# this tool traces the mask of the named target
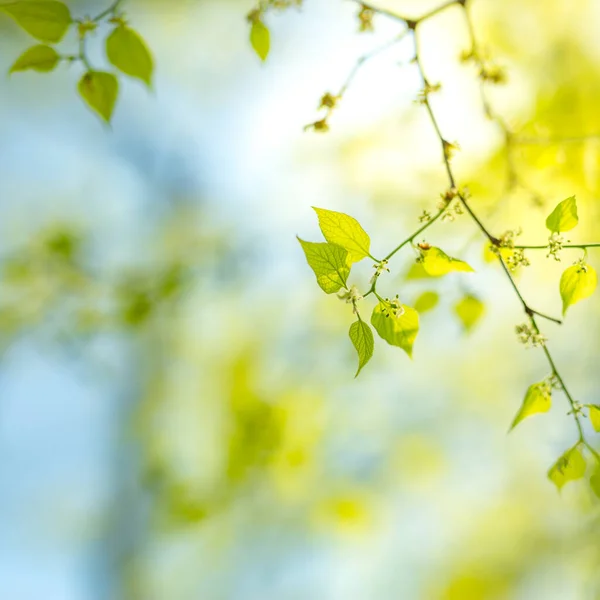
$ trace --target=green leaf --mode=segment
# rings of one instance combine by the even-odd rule
[[[588,405],[590,421],[593,427],[596,432],[600,432],[600,406],[596,405]]]
[[[519,423],[529,416],[540,413],[545,413],[549,411],[551,407],[551,388],[547,382],[539,382],[530,386],[527,391],[521,407],[514,419],[509,430],[510,431],[516,427]]]
[[[455,305],[454,309],[456,314],[464,327],[465,331],[469,332],[477,323],[483,315],[485,311],[485,305],[477,297],[470,295],[466,295]]]
[[[114,66],[127,75],[140,79],[151,87],[154,66],[153,59],[149,50],[144,41],[137,32],[124,25],[118,25],[108,37],[106,41],[106,50],[108,59]]]
[[[583,456],[577,445],[565,452],[550,469],[548,473],[549,479],[556,485],[559,491],[567,483],[584,477],[586,469],[586,464]]]
[[[565,315],[568,307],[578,302],[591,296],[597,287],[597,274],[594,268],[585,263],[580,263],[572,266],[565,270],[561,277],[560,284],[560,292],[563,303],[563,315]]]
[[[426,291],[419,296],[415,302],[414,305],[415,310],[420,314],[431,310],[435,308],[439,301],[439,293],[431,291]]]
[[[352,263],[357,262],[368,256],[370,252],[370,238],[356,219],[343,213],[313,207],[318,217],[320,228],[325,238],[328,242],[336,244],[348,250],[349,258]]]
[[[60,60],[60,56],[52,47],[45,45],[36,45],[26,50],[15,62],[10,69],[9,73],[21,71],[32,70],[40,72],[49,72],[53,70]]]
[[[572,196],[559,203],[554,210],[548,217],[546,221],[547,228],[552,232],[564,232],[569,231],[575,227],[578,223],[578,218],[576,200],[575,196]]]
[[[596,470],[592,475],[590,479],[590,485],[593,491],[598,498],[600,498],[600,467],[596,469]]]
[[[379,336],[391,345],[402,348],[412,359],[413,346],[419,330],[419,316],[416,310],[407,306],[402,305],[404,312],[400,317],[387,316],[386,305],[380,302],[375,308],[372,314],[371,321]]]
[[[254,20],[251,26],[250,39],[252,47],[261,60],[265,61],[268,56],[270,49],[270,33],[268,28],[259,20]]]
[[[116,77],[111,73],[95,71],[88,71],[81,79],[78,86],[79,92],[85,102],[107,122],[110,122],[118,94],[118,82]]]
[[[356,378],[362,369],[372,357],[374,349],[374,338],[371,329],[368,324],[361,320],[352,323],[349,332],[349,336],[358,354],[359,361],[358,368],[355,376]]]
[[[348,253],[344,248],[335,244],[325,243],[316,243],[304,241],[298,237],[297,238],[303,249],[308,263],[313,270],[317,279],[317,283],[325,293],[329,294],[337,292],[343,287],[345,288],[350,271],[350,268],[347,263]]]
[[[32,36],[44,42],[56,43],[61,40],[72,22],[70,10],[64,3],[52,0],[43,1],[22,1],[5,4],[0,4],[0,9],[14,19],[16,23]]]
[[[455,271],[464,272],[473,272],[474,270],[464,261],[450,257],[444,253],[441,249],[434,247],[425,250],[421,249],[422,257],[422,265],[425,272],[432,276],[442,276]]]

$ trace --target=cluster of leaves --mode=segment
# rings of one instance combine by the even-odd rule
[[[388,259],[378,260],[371,255],[371,239],[357,220],[347,214],[314,207],[325,242],[310,242],[298,239],[320,287],[327,294],[337,293],[340,298],[350,304],[357,319],[350,327],[349,337],[358,355],[357,376],[374,354],[374,338],[371,326],[361,318],[358,303],[371,294],[379,300],[372,311],[370,322],[379,336],[389,344],[401,348],[411,357],[415,340],[419,331],[419,314],[435,307],[439,300],[438,294],[430,291],[423,293],[411,307],[401,303],[397,295],[394,299],[380,297],[376,290],[377,281],[383,272],[389,271]],[[597,467],[590,479],[591,488],[600,498],[600,459],[597,452],[582,438],[553,465],[548,475],[560,490],[567,482],[584,477],[586,470],[586,464],[583,452],[586,448],[598,461]],[[565,314],[568,307],[590,296],[597,286],[596,270],[582,258],[562,274],[559,288]],[[414,265],[427,277],[439,277],[454,272],[473,272],[472,268],[464,261],[448,256],[443,250],[425,243],[411,245],[418,255]],[[547,378],[529,386],[522,404],[511,425],[510,431],[528,417],[551,410],[552,389],[564,390],[562,382],[554,370]],[[579,221],[575,196],[559,203],[545,221],[550,232],[549,245],[561,234],[574,228]],[[375,271],[368,291],[362,295],[356,286],[348,283],[352,265],[366,258],[373,258]],[[467,295],[456,306],[456,311],[468,331],[484,313],[484,306],[475,296]],[[573,404],[578,416],[587,414],[595,430],[600,432],[600,406]],[[525,324],[519,332],[523,342],[544,346],[546,341],[535,326]],[[499,254],[514,250],[514,235],[505,235],[494,251]]]
[[[584,438],[581,417],[589,416],[597,430],[597,407],[577,403],[566,388],[546,345],[547,339],[537,326],[536,315],[561,324],[561,321],[532,309],[523,297],[511,273],[531,264],[525,250],[547,248],[549,257],[560,260],[559,253],[564,248],[581,248],[585,254],[563,273],[559,287],[564,317],[570,306],[592,295],[598,285],[596,271],[587,261],[587,249],[600,244],[576,245],[566,244],[562,234],[571,230],[579,223],[575,196],[558,203],[545,222],[550,233],[547,246],[519,246],[514,243],[522,230],[508,231],[498,237],[493,236],[470,207],[468,190],[457,188],[451,162],[460,145],[447,141],[442,135],[428,96],[439,90],[441,85],[428,82],[420,58],[416,30],[419,24],[451,6],[458,5],[464,8],[472,47],[462,55],[463,62],[472,62],[477,68],[485,114],[498,124],[506,140],[510,188],[517,186],[529,189],[518,177],[513,162],[512,150],[516,136],[501,116],[494,112],[484,90],[484,85],[506,83],[506,73],[481,50],[476,41],[473,25],[466,9],[467,0],[450,0],[415,20],[358,1],[360,31],[372,31],[374,16],[379,13],[404,24],[406,29],[391,42],[396,43],[408,33],[412,34],[415,50],[415,62],[424,85],[417,99],[427,110],[442,147],[450,188],[444,193],[436,216],[425,210],[419,220],[423,225],[382,260],[375,259],[370,252],[370,238],[358,222],[347,214],[315,208],[326,243],[312,243],[298,238],[319,285],[328,294],[337,293],[340,298],[350,304],[357,319],[350,327],[350,339],[358,354],[357,376],[374,354],[374,337],[370,325],[361,318],[358,303],[371,294],[379,301],[372,311],[370,322],[379,336],[391,345],[401,347],[411,358],[419,327],[419,314],[435,308],[439,301],[439,294],[431,291],[424,292],[414,303],[414,308],[403,304],[397,295],[394,299],[380,297],[376,290],[379,277],[389,270],[388,261],[409,242],[419,257],[408,272],[407,279],[442,276],[455,271],[469,272],[474,271],[466,262],[449,256],[442,250],[425,242],[415,245],[414,239],[439,218],[452,221],[466,210],[489,241],[484,256],[488,262],[499,260],[529,320],[516,328],[519,341],[528,345],[542,347],[551,368],[551,374],[543,381],[530,386],[520,409],[513,421],[511,430],[529,415],[550,411],[552,388],[561,389],[567,398],[579,432],[578,442],[564,454],[549,471],[549,478],[560,488],[568,481],[584,477],[586,466],[583,450],[587,449],[596,458],[597,468],[590,480],[593,491],[600,496],[600,455]],[[328,119],[359,69],[366,61],[391,45],[387,45],[360,58],[340,92],[323,96],[319,108],[325,110],[325,117],[304,128],[326,133],[329,128]],[[272,2],[266,2],[248,16],[252,24],[251,43],[263,61],[269,53],[269,33],[262,23],[262,16]],[[484,313],[484,306],[476,296],[468,294],[454,307],[466,330],[471,329]],[[348,285],[352,265],[368,257],[376,262],[368,291],[361,293],[356,285]],[[288,6],[291,2],[278,3]]]
[[[363,298],[372,294],[378,301],[372,312],[370,322],[379,336],[389,344],[401,348],[412,358],[413,346],[419,331],[419,313],[434,309],[440,298],[436,292],[425,292],[415,301],[415,308],[400,302],[398,295],[393,299],[381,297],[376,290],[376,284],[382,273],[388,271],[388,258],[380,260],[371,255],[371,239],[357,220],[347,214],[314,207],[325,242],[311,242],[298,239],[304,251],[308,263],[315,275],[318,284],[326,294],[337,293],[340,298],[350,304],[357,319],[350,328],[350,338],[358,354],[359,365],[357,375],[372,357],[374,349],[374,337],[370,326],[361,317],[358,304]],[[472,272],[473,268],[465,262],[449,256],[440,248],[421,243],[412,246],[417,254],[416,264],[426,277],[440,277],[453,272]],[[347,284],[352,265],[368,257],[375,261],[371,287],[366,293],[361,294],[356,286]],[[475,296],[467,295],[456,306],[456,312],[467,330],[471,329],[483,314],[483,305]]]
[[[24,30],[42,43],[30,47],[19,56],[10,69],[10,73],[31,70],[44,73],[52,72],[61,62],[69,64],[80,63],[85,70],[78,83],[78,92],[87,105],[108,123],[112,117],[119,92],[119,80],[114,73],[97,69],[93,67],[87,54],[86,45],[88,38],[95,33],[104,21],[112,27],[105,41],[106,58],[119,72],[142,81],[151,88],[154,68],[154,61],[146,44],[140,35],[128,25],[125,15],[118,9],[123,0],[118,0],[97,16],[74,19],[67,5],[55,0],[22,0],[17,2],[0,5],[0,11],[8,15]],[[63,40],[71,26],[76,26],[79,43],[78,53],[62,55],[54,46]]]

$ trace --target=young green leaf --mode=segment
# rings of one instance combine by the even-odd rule
[[[586,469],[586,462],[577,444],[573,447],[565,452],[550,469],[548,472],[548,477],[557,487],[559,492],[566,483],[584,477]]]
[[[472,267],[465,262],[461,260],[450,257],[444,253],[441,249],[434,247],[422,250],[422,265],[425,271],[431,276],[442,276],[455,271],[464,272],[473,272]]]
[[[600,467],[598,467],[592,475],[590,479],[590,485],[593,491],[598,498],[600,498]]]
[[[250,36],[250,40],[252,47],[263,62],[267,59],[270,49],[270,33],[268,28],[259,20],[252,21]]]
[[[125,25],[118,25],[106,39],[106,50],[108,59],[114,66],[127,75],[140,79],[151,87],[154,64],[152,56],[144,41],[137,32]]]
[[[118,94],[118,82],[116,77],[111,73],[95,71],[88,71],[83,76],[80,81],[78,86],[79,92],[85,102],[107,122],[110,122]]]
[[[308,263],[313,270],[317,279],[317,283],[325,293],[329,294],[337,292],[343,287],[345,288],[350,271],[347,261],[348,255],[347,251],[339,245],[328,243],[316,243],[304,241],[298,237],[297,238],[303,249]]]
[[[60,60],[60,56],[52,47],[45,45],[36,45],[26,50],[15,62],[10,69],[9,73],[30,70],[34,70],[40,72],[49,72],[53,70]]]
[[[419,316],[416,310],[407,306],[402,306],[404,312],[401,316],[395,317],[389,314],[385,303],[380,302],[375,308],[372,314],[371,321],[379,336],[391,345],[402,348],[412,359],[413,346],[419,330]]]
[[[439,301],[439,293],[431,291],[426,291],[420,295],[414,303],[414,309],[420,314],[434,309],[437,305]]]
[[[563,303],[563,316],[566,312],[568,307],[578,302],[591,296],[597,287],[597,274],[594,268],[585,263],[579,263],[566,269],[561,277],[560,284],[560,292]]]
[[[569,231],[575,227],[578,223],[578,216],[575,196],[572,196],[559,203],[553,211],[548,217],[546,221],[546,227],[552,232],[564,232]]]
[[[478,322],[485,312],[485,305],[477,297],[470,295],[466,295],[455,305],[454,309],[456,314],[464,327],[465,331],[469,332]]]
[[[548,412],[551,407],[551,386],[546,382],[539,382],[530,386],[527,391],[521,407],[514,419],[509,430],[511,431],[522,421],[526,418],[535,414]]]
[[[368,324],[361,320],[352,323],[349,332],[349,336],[358,354],[359,361],[358,368],[355,377],[357,377],[362,369],[372,357],[374,349],[374,338],[371,329]]]
[[[6,12],[21,27],[29,34],[43,42],[56,43],[61,40],[72,22],[70,10],[64,3],[53,0],[33,1],[22,1],[5,4],[0,4],[0,11]]]
[[[593,427],[596,432],[600,432],[600,406],[596,405],[588,405],[589,415],[590,421]]]
[[[352,263],[357,262],[369,255],[370,251],[370,238],[356,219],[344,213],[313,207],[318,217],[320,228],[325,238],[328,242],[338,244],[347,250]]]

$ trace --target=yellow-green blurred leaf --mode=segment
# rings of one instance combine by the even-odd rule
[[[387,317],[386,305],[380,302],[375,308],[372,314],[371,321],[379,336],[391,345],[402,348],[412,359],[413,346],[419,330],[419,316],[416,310],[407,306],[402,306],[404,312],[401,316],[395,317],[392,315]]]
[[[52,47],[44,45],[36,45],[25,51],[15,62],[10,69],[10,73],[21,71],[32,70],[40,72],[50,72],[55,68],[61,58],[56,51]]]
[[[429,279],[433,277],[424,270],[422,263],[418,262],[411,263],[411,266],[405,276],[405,280],[409,281],[414,280]]]
[[[261,60],[265,61],[268,56],[270,49],[270,34],[269,30],[260,20],[256,20],[251,24],[250,40],[252,47]]]
[[[152,56],[144,41],[137,32],[125,25],[118,25],[108,37],[106,41],[106,50],[109,61],[117,68],[124,73],[132,77],[138,78],[150,86],[152,82],[152,77],[154,65]]]
[[[79,92],[85,102],[107,122],[110,122],[118,94],[118,82],[116,77],[111,73],[95,71],[88,71],[81,79],[78,86]]]
[[[347,263],[348,253],[345,249],[338,245],[329,243],[318,243],[308,242],[301,239],[297,238],[303,249],[308,263],[313,270],[317,279],[318,285],[328,294],[334,293],[346,286],[347,278],[350,272],[350,269]]]
[[[568,307],[578,302],[591,296],[597,287],[597,274],[594,268],[588,264],[583,263],[574,265],[565,270],[561,277],[560,284],[560,292],[563,304],[563,316],[566,312]]]
[[[554,210],[548,217],[546,221],[546,225],[549,230],[553,232],[564,232],[569,231],[575,227],[578,223],[578,216],[575,196],[572,196],[559,203]]]
[[[52,0],[43,1],[22,1],[5,4],[0,4],[0,9],[13,18],[27,33],[44,42],[57,43],[62,39],[72,21],[70,10],[64,3]]]
[[[422,265],[425,271],[432,276],[442,276],[452,272],[473,272],[473,269],[464,261],[450,257],[440,249],[435,247],[430,248],[422,251]]]
[[[600,432],[600,406],[596,405],[589,405],[588,407],[589,411],[589,415],[590,421],[593,427],[596,432]]]
[[[548,473],[549,479],[556,485],[559,491],[567,483],[584,477],[586,469],[586,465],[585,460],[578,446],[578,444],[565,452],[550,469]]]
[[[439,293],[431,291],[426,291],[419,296],[414,303],[414,307],[416,311],[420,314],[431,310],[435,308],[439,302]]]
[[[348,250],[349,258],[352,263],[357,262],[369,255],[370,251],[370,238],[356,219],[344,213],[313,207],[318,217],[320,228],[326,240],[331,243],[336,244]]]
[[[349,335],[352,342],[357,352],[359,359],[358,369],[355,376],[356,378],[361,370],[368,362],[373,355],[374,347],[374,338],[371,329],[368,324],[361,320],[352,323],[350,328]]]
[[[521,407],[514,419],[511,425],[510,430],[514,429],[521,421],[530,416],[535,414],[548,412],[551,407],[551,386],[546,382],[539,382],[530,386],[527,391]]]
[[[476,297],[471,295],[466,295],[455,305],[454,309],[464,328],[468,332],[476,325],[485,312],[485,307],[484,303]]]
[[[590,485],[593,491],[598,498],[600,498],[600,467],[596,469],[596,470],[592,475],[590,479]]]

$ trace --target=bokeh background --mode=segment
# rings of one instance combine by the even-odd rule
[[[375,58],[360,71],[324,136],[302,129],[315,120],[320,96],[339,89],[358,58],[398,33],[398,25],[377,17],[374,32],[359,34],[355,2],[336,0],[306,0],[303,8],[270,15],[272,54],[263,66],[248,45],[247,0],[126,1],[124,8],[153,51],[158,69],[152,94],[132,79],[124,82],[111,129],[104,127],[75,94],[79,67],[14,75],[0,84],[0,487],[0,597],[18,600],[192,600],[595,599],[600,597],[599,508],[585,482],[569,484],[560,495],[546,477],[547,469],[577,437],[564,397],[556,392],[552,411],[506,432],[528,386],[549,374],[544,355],[517,344],[514,327],[524,320],[521,309],[498,267],[483,260],[484,242],[466,217],[433,226],[425,239],[472,263],[477,274],[454,274],[440,280],[406,280],[414,256],[409,247],[395,258],[379,289],[410,304],[423,291],[436,290],[442,298],[437,309],[423,316],[412,362],[400,349],[377,343],[373,360],[355,381],[356,356],[346,333],[353,318],[349,307],[319,291],[295,238],[320,239],[312,205],[350,213],[370,232],[375,255],[385,253],[416,228],[422,209],[433,210],[446,185],[439,149],[423,108],[414,102],[420,86],[408,41]],[[580,242],[600,240],[600,114],[596,106],[600,90],[599,4],[593,0],[547,0],[542,2],[472,0],[472,16],[481,42],[508,71],[509,83],[489,91],[494,105],[517,132],[546,141],[517,147],[514,158],[522,185],[508,190],[502,135],[482,112],[475,69],[458,59],[469,46],[464,17],[455,7],[422,26],[424,62],[431,79],[444,85],[432,99],[446,137],[461,144],[454,167],[473,194],[472,204],[496,233],[522,226],[524,243],[545,243],[544,219],[559,200],[577,194],[581,224],[569,237]],[[570,309],[565,326],[543,325],[561,371],[579,402],[598,402],[598,295]],[[558,277],[581,253],[565,250],[561,264],[530,252],[531,266],[519,274],[519,284],[536,309],[559,315]],[[32,41],[4,16],[0,21],[0,71],[4,72]],[[468,292],[484,301],[487,314],[467,335],[452,308]],[[438,4],[437,0],[382,0],[382,6],[415,16]],[[68,3],[78,17],[104,9],[102,1]],[[359,265],[352,281],[365,288],[372,264]],[[100,34],[91,48],[95,64],[104,64]],[[67,52],[75,42],[73,35],[61,43]]]

